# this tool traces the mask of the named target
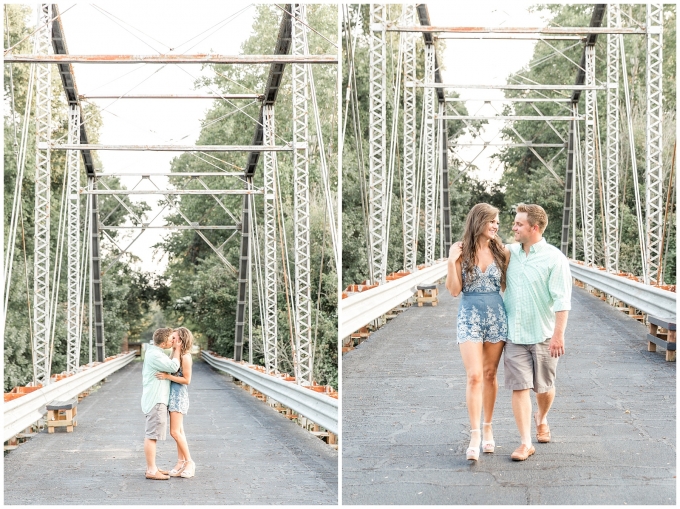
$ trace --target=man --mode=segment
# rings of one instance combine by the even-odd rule
[[[508,339],[504,354],[505,388],[512,390],[512,407],[522,444],[512,453],[511,458],[517,461],[525,460],[535,452],[531,437],[532,404],[529,390],[535,391],[538,410],[533,416],[537,429],[537,441],[543,443],[550,442],[551,438],[547,417],[555,396],[555,383],[558,358],[565,353],[564,334],[571,305],[571,276],[567,258],[555,247],[546,243],[542,235],[548,223],[547,215],[542,207],[532,204],[521,204],[517,206],[513,230],[516,243],[508,245],[511,255],[506,277],[507,285],[504,300],[508,321]]]
[[[146,351],[142,372],[143,382],[143,391],[141,401],[142,410],[146,415],[144,448],[147,466],[145,478],[155,480],[169,480],[168,471],[162,471],[156,467],[156,440],[166,440],[166,435],[168,412],[167,407],[170,390],[170,380],[158,380],[154,375],[159,371],[173,373],[179,370],[181,345],[172,328],[159,328],[153,334],[153,345],[149,345]],[[173,348],[172,358],[168,358],[163,349]]]

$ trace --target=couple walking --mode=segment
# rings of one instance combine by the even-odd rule
[[[529,390],[535,391],[538,410],[533,416],[538,442],[545,443],[552,440],[547,417],[555,396],[556,369],[559,357],[565,353],[564,334],[571,305],[571,278],[567,258],[555,247],[546,243],[542,235],[548,223],[547,215],[541,206],[530,204],[518,204],[513,229],[516,244],[503,245],[497,234],[499,218],[498,209],[482,202],[474,206],[468,214],[462,241],[452,245],[449,254],[446,287],[454,297],[463,292],[457,319],[457,340],[467,375],[466,400],[471,428],[471,438],[466,454],[467,460],[478,460],[480,451],[493,454],[495,447],[492,425],[492,419],[498,388],[496,373],[501,356],[504,351],[505,388],[512,391],[512,407],[521,442],[510,458],[517,461],[525,460],[535,452],[531,435],[532,403]]]
[[[188,386],[191,380],[192,368],[191,349],[193,345],[193,335],[187,328],[181,327],[176,329],[166,328],[157,329],[153,335],[153,344],[147,348],[142,372],[143,382],[143,390],[141,402],[142,410],[146,416],[144,448],[146,460],[146,478],[154,480],[167,480],[171,477],[180,477],[189,478],[194,476],[196,466],[191,458],[183,426],[183,417],[187,414],[189,405]],[[168,412],[170,416],[170,433],[177,445],[178,460],[172,470],[168,471],[159,469],[156,465],[156,440],[166,440]],[[170,359],[162,350],[172,348]]]

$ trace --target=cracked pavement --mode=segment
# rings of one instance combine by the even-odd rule
[[[493,421],[497,452],[481,455],[477,463],[464,459],[469,439],[469,425],[465,403],[465,373],[456,342],[456,314],[460,298],[452,298],[441,284],[438,307],[410,307],[343,358],[342,504],[482,504],[495,505],[516,504],[676,504],[676,364],[665,361],[664,351],[646,352],[647,327],[575,286],[566,334],[566,353],[558,364],[555,401],[548,418],[552,433],[552,443],[535,445],[537,453],[524,462],[513,462],[509,456],[520,443],[510,404],[511,393],[504,388],[503,359],[499,367],[499,390]]]

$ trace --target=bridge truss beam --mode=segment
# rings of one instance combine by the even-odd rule
[[[605,247],[605,266],[609,272],[618,272],[618,265],[619,197],[619,154],[620,146],[619,115],[619,46],[619,36],[615,34],[607,34],[607,81],[608,85],[606,95],[607,106],[606,127],[606,154],[605,219],[606,232]],[[607,19],[609,28],[615,28],[621,25],[619,4],[609,4],[607,10]]]
[[[73,372],[79,367],[80,350],[79,352],[80,340],[80,238],[80,196],[78,192],[80,180],[80,158],[77,150],[69,150],[67,154],[67,188],[66,192],[67,202],[67,319],[67,372]],[[76,105],[70,105],[68,123],[68,144],[75,144],[79,143],[80,115],[80,108]]]
[[[307,68],[302,64],[292,64],[293,113],[293,141],[296,149],[293,153],[294,189],[294,221],[296,317],[295,322],[297,327],[296,344],[297,364],[296,383],[301,384],[311,384],[313,375],[313,351],[311,319],[310,241],[309,176],[309,120],[308,106],[309,102],[309,86]],[[307,51],[306,16],[306,6],[302,4],[294,4],[292,14],[292,55],[304,55]]]
[[[386,4],[370,4],[370,25],[378,30],[372,30],[369,34],[369,188],[369,270],[371,282],[380,284],[385,282],[386,271],[384,258],[383,241],[386,237],[385,211],[386,175],[386,128],[387,124],[386,107],[386,37],[385,33],[386,13]]]
[[[425,263],[428,267],[434,262],[435,256],[436,226],[437,222],[436,191],[437,185],[436,162],[437,146],[435,134],[435,94],[434,90],[425,89],[423,100],[424,115],[423,138],[424,171],[425,231]],[[434,44],[425,44],[425,83],[434,83],[435,59],[435,49]]]
[[[51,136],[51,71],[48,64],[37,64],[35,72],[36,100],[35,108],[36,128],[36,151],[34,229],[34,295],[33,322],[34,382],[43,385],[49,383],[51,366],[50,337],[50,265],[51,161],[49,143]],[[52,18],[52,9],[50,4],[41,4],[39,10],[38,29],[35,39],[35,54],[40,55],[47,55],[49,51],[51,30],[49,25]]]
[[[411,33],[405,33],[400,35],[403,48],[404,89],[403,96],[404,109],[403,118],[403,187],[404,191],[403,220],[404,250],[404,269],[410,272],[416,271],[417,243],[418,239],[417,234],[418,227],[416,167],[417,162],[416,135],[417,130],[416,113],[416,89],[414,85],[416,80],[416,35]],[[416,8],[414,4],[403,4],[405,22],[415,24],[416,18]]]
[[[662,103],[663,95],[662,54],[663,4],[647,4],[647,37],[646,96],[647,100],[646,111],[646,198],[645,202],[647,262],[647,282],[655,282],[660,283],[663,279],[663,267],[661,250],[663,226],[663,204],[662,125],[663,116]]]

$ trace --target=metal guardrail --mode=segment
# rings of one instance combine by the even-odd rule
[[[614,275],[604,271],[578,264],[570,260],[570,266],[572,277],[601,291],[625,303],[638,309],[644,313],[661,318],[675,319],[676,315],[676,308],[677,298],[674,292],[663,290],[620,276]]]
[[[432,283],[445,276],[447,272],[447,261],[445,260],[398,279],[384,284],[363,292],[351,295],[340,302],[340,312],[341,322],[339,328],[339,337],[344,338],[402,303],[415,294],[417,285]]]
[[[295,384],[250,368],[248,364],[241,364],[229,359],[219,357],[203,350],[201,354],[203,359],[214,368],[223,371],[276,401],[302,415],[333,433],[338,434],[338,400]]]
[[[4,403],[3,409],[4,421],[3,441],[6,441],[40,419],[46,412],[45,406],[55,401],[72,399],[112,373],[125,366],[135,358],[135,352],[130,352],[109,361],[87,368],[80,372],[15,399]]]

